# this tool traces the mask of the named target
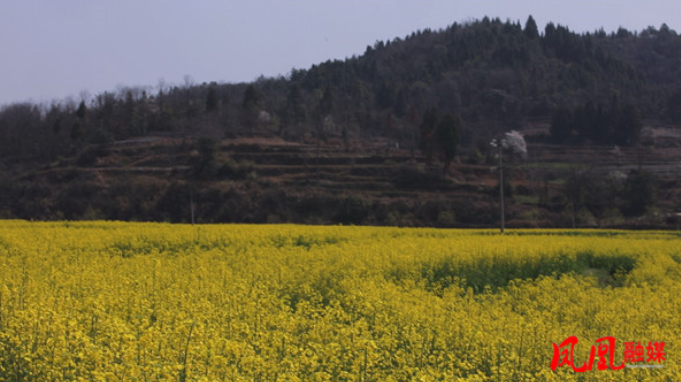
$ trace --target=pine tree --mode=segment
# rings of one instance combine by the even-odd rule
[[[419,127],[420,133],[420,137],[419,148],[425,157],[426,163],[431,165],[434,149],[435,149],[434,138],[434,134],[437,123],[437,112],[435,108],[427,109],[422,118],[422,122]]]
[[[210,87],[207,94],[206,101],[206,112],[209,113],[215,111],[217,107],[217,98],[216,91],[214,87]]]
[[[555,143],[562,143],[569,139],[572,134],[573,123],[574,123],[573,119],[572,114],[569,110],[565,109],[559,109],[554,113],[551,126],[550,127],[550,135],[552,139]]]
[[[458,116],[447,114],[438,122],[435,133],[438,145],[443,154],[444,162],[443,174],[446,174],[448,169],[456,154],[459,141],[459,133],[461,122]]]
[[[257,91],[253,85],[249,85],[244,94],[242,105],[244,109],[257,108],[260,102],[260,96]]]
[[[82,120],[85,118],[87,112],[87,108],[84,101],[81,101],[78,108],[76,112],[76,117]]]
[[[330,114],[333,110],[334,104],[333,94],[329,86],[327,86],[321,99],[319,105],[319,110],[322,115],[326,115]]]
[[[525,36],[530,39],[536,39],[539,37],[538,28],[536,23],[532,16],[530,15],[527,20],[525,25],[524,32]]]
[[[617,128],[613,133],[613,139],[618,145],[629,146],[636,144],[639,140],[642,127],[641,121],[640,112],[634,105],[628,105],[623,107],[620,113],[618,120]]]

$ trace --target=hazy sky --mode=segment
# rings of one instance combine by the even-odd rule
[[[170,84],[182,84],[186,75],[192,77],[195,83],[252,81],[261,74],[267,76],[286,75],[293,68],[309,68],[312,64],[359,55],[376,41],[403,37],[418,29],[440,29],[451,24],[488,16],[520,21],[524,25],[528,15],[533,15],[541,31],[548,21],[565,25],[577,32],[592,31],[602,27],[608,32],[616,30],[619,26],[638,31],[652,25],[658,28],[663,22],[681,34],[681,0],[401,0],[109,0],[0,0],[0,105],[20,101],[45,102],[70,96],[77,98],[84,90],[94,95],[106,91],[115,91],[118,86],[156,86],[161,79]]]

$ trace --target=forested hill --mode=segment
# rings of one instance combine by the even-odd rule
[[[614,104],[635,106],[643,118],[680,122],[681,117],[681,36],[664,25],[636,32],[621,29],[615,32],[574,33],[565,26],[549,23],[541,31],[531,17],[524,23],[488,19],[462,24],[454,24],[443,30],[421,30],[403,38],[377,42],[358,57],[326,62],[307,69],[295,69],[286,77],[259,79],[250,84],[187,84],[172,87],[162,83],[154,88],[125,88],[96,95],[81,102],[68,100],[39,105],[23,103],[6,106],[0,111],[0,156],[5,158],[51,160],[60,155],[71,155],[80,147],[159,132],[183,133],[196,136],[279,135],[287,139],[298,139],[306,134],[325,137],[336,136],[345,138],[390,135],[405,145],[416,144],[418,127],[427,110],[437,110],[439,114],[457,113],[467,125],[468,140],[485,128],[520,128],[526,118],[550,118],[560,109],[575,110],[590,102],[595,108],[609,108]]]
[[[517,226],[681,226],[681,176],[681,35],[664,25],[640,31],[617,30],[578,34],[552,22],[540,29],[530,16],[524,23],[487,19],[452,25],[442,30],[420,30],[407,36],[372,43],[361,56],[321,63],[305,69],[293,69],[288,75],[238,84],[194,83],[188,76],[180,86],[162,82],[152,87],[131,87],[44,104],[18,103],[0,108],[0,218],[153,220],[160,221],[333,223],[486,227],[497,224],[499,186],[490,139],[515,129],[526,136],[531,162],[509,169],[504,178],[509,224]]]

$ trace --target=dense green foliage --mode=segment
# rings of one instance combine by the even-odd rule
[[[641,114],[638,108],[631,104],[621,107],[616,103],[618,99],[614,98],[609,108],[605,108],[601,103],[597,105],[590,101],[572,111],[564,109],[558,109],[553,116],[550,132],[552,139],[556,142],[561,143],[567,141],[575,132],[580,138],[601,144],[613,144],[628,146],[638,143],[642,127]]]
[[[287,77],[259,79],[251,84],[207,84],[170,87],[162,81],[156,88],[123,88],[114,93],[106,92],[82,100],[79,104],[72,100],[56,101],[49,105],[22,103],[4,106],[0,112],[0,130],[3,134],[0,157],[51,160],[88,144],[158,132],[186,133],[218,137],[246,133],[278,133],[287,137],[299,137],[309,131],[325,137],[347,135],[360,136],[393,135],[404,145],[418,145],[413,133],[427,109],[434,108],[443,114],[456,113],[476,132],[492,122],[516,129],[525,117],[550,117],[559,109],[585,109],[586,104],[609,105],[616,96],[623,114],[638,109],[638,116],[678,121],[681,86],[681,37],[665,25],[633,33],[624,29],[607,35],[603,30],[577,35],[564,26],[548,23],[541,34],[531,16],[523,28],[520,23],[487,18],[434,31],[427,29],[390,41],[378,41],[361,56],[321,63],[308,69],[293,69]],[[624,132],[622,137],[602,137],[588,123],[579,134],[624,143],[636,137],[635,132]]]
[[[681,122],[681,36],[664,25],[633,33],[624,29],[608,34],[602,30],[580,35],[552,22],[541,29],[530,16],[524,24],[485,18],[435,31],[427,29],[388,41],[377,41],[360,56],[321,63],[306,69],[293,69],[288,75],[238,84],[193,84],[190,78],[181,86],[170,86],[162,81],[154,88],[129,88],[45,104],[17,103],[0,108],[0,216],[49,219],[92,218],[187,221],[190,198],[197,197],[203,222],[248,222],[287,221],[294,222],[450,226],[463,223],[473,226],[490,226],[496,218],[492,186],[481,181],[479,173],[451,183],[427,167],[440,162],[446,175],[456,156],[472,166],[495,163],[488,140],[504,132],[553,119],[548,137],[534,136],[539,141],[573,145],[592,144],[635,148],[645,119],[673,123]],[[455,203],[419,199],[405,207],[403,200],[367,199],[349,192],[316,193],[309,190],[286,191],[265,180],[258,182],[254,158],[229,158],[219,145],[222,139],[257,136],[302,143],[296,158],[279,157],[306,169],[302,188],[313,178],[320,185],[319,165],[324,145],[336,141],[348,153],[355,142],[381,142],[388,156],[395,149],[411,152],[412,164],[377,170],[356,169],[352,158],[343,177],[352,180],[354,175],[383,175],[387,184],[403,190],[448,191],[476,193],[475,201]],[[544,191],[522,189],[516,194],[552,213],[551,224],[567,226],[566,219],[556,222],[554,216],[572,208],[570,222],[588,222],[610,216],[655,214],[655,176],[634,174],[626,185],[607,179],[572,182],[565,174],[538,169],[530,182],[544,182]],[[148,138],[175,140],[156,152],[142,153],[132,146]],[[99,173],[129,167],[139,172],[103,179]],[[565,184],[562,196],[549,192],[549,182]],[[508,195],[514,195],[512,170],[507,175]],[[375,178],[366,185],[370,189],[385,188]],[[574,194],[569,187],[575,183],[581,194]],[[676,184],[668,182],[662,185],[672,190]],[[304,145],[315,145],[312,154]],[[423,158],[425,166],[413,166]]]

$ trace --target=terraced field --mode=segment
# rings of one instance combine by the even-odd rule
[[[196,219],[206,222],[287,222],[312,224],[329,223],[482,228],[498,225],[498,176],[495,168],[496,160],[463,148],[459,160],[445,176],[438,161],[429,166],[418,150],[400,149],[388,139],[343,141],[335,137],[317,145],[314,140],[292,142],[276,137],[244,137],[219,140],[214,143],[213,171],[209,174],[197,175],[196,168],[202,155],[194,138],[179,136],[150,136],[87,149],[76,158],[63,159],[37,171],[22,173],[17,179],[46,184],[45,190],[36,190],[36,200],[45,202],[42,207],[27,206],[30,214],[46,219],[100,218],[181,221],[190,222],[189,193],[195,192]],[[638,148],[551,145],[534,138],[546,134],[545,127],[528,129],[529,155],[527,160],[509,160],[506,176],[515,192],[507,194],[506,220],[511,227],[567,227],[574,221],[577,227],[681,227],[681,140],[674,129],[649,129],[645,145]],[[657,193],[655,205],[646,216],[635,215],[625,216],[617,209],[624,205],[622,200],[591,215],[575,219],[570,213],[571,197],[565,184],[572,175],[594,179],[617,179],[610,186],[623,189],[628,175],[639,168],[653,174]],[[343,203],[348,198],[362,209],[354,218],[341,218]],[[249,206],[246,210],[214,212],[217,205],[227,205],[232,200],[238,205]],[[602,184],[581,193],[598,194],[606,185]],[[52,209],[68,210],[64,215],[53,214]],[[135,203],[147,206],[143,212],[136,208]],[[86,214],[88,201],[94,213]],[[269,204],[267,210],[251,212]],[[163,198],[172,200],[161,206]],[[97,195],[104,195],[103,200],[96,200]]]

